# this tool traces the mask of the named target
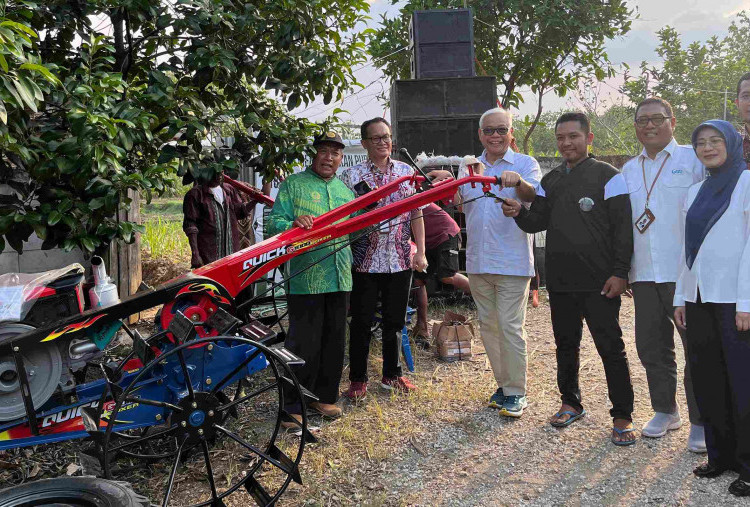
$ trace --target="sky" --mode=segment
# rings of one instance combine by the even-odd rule
[[[642,61],[654,62],[658,60],[654,50],[659,43],[655,32],[667,25],[675,27],[682,36],[683,43],[687,44],[694,41],[704,41],[714,35],[724,37],[734,15],[743,10],[750,10],[750,0],[628,0],[629,7],[637,10],[638,18],[634,21],[630,32],[625,36],[609,41],[607,51],[611,62],[617,66],[626,63],[635,71]],[[359,82],[369,86],[350,95],[344,101],[325,105],[320,101],[297,108],[294,114],[316,121],[325,119],[336,106],[347,111],[338,116],[346,123],[359,124],[370,118],[384,114],[390,120],[390,112],[385,109],[384,104],[377,96],[384,90],[388,92],[388,86],[380,71],[371,62],[357,67],[355,74]],[[381,14],[385,13],[389,17],[396,17],[401,4],[391,5],[390,0],[370,0],[371,8],[370,15],[372,19],[368,26],[376,28]],[[561,99],[552,93],[544,97],[544,110],[555,110],[566,107],[580,107],[580,103],[573,93]],[[607,81],[600,88],[599,96],[607,101],[618,101],[623,99],[616,90],[622,83],[622,77],[616,77]],[[535,115],[537,108],[537,101],[533,94],[524,92],[524,102],[514,114],[522,116]]]

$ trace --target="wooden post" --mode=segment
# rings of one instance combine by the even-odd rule
[[[136,293],[142,280],[141,251],[141,240],[140,233],[135,233],[135,241],[128,245],[121,241],[114,241],[110,246],[105,260],[108,274],[118,288],[119,295],[121,299]],[[127,194],[132,200],[129,212],[123,209],[118,212],[118,221],[123,220],[140,223],[140,195],[131,189]],[[130,324],[137,322],[140,314],[132,314],[128,320]]]

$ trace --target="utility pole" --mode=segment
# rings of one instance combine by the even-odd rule
[[[728,92],[728,88],[725,88],[724,99],[724,105],[723,120],[726,121],[727,119],[727,110]]]

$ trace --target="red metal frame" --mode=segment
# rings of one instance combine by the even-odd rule
[[[466,184],[481,184],[486,193],[492,185],[500,185],[498,178],[473,175],[471,170],[470,175],[460,179],[442,181],[429,189],[388,205],[374,209],[352,218],[346,218],[394,192],[402,183],[418,185],[426,179],[421,176],[404,176],[314,219],[312,229],[308,230],[296,227],[281,233],[264,241],[207,265],[193,271],[193,275],[212,279],[221,284],[234,298],[250,284],[291,258],[313,247],[379,223],[433,202],[440,201],[451,202],[458,188]]]
[[[242,182],[233,179],[224,174],[224,182],[225,182],[236,189],[248,195],[252,199],[258,202],[271,206],[274,204],[274,199],[264,194],[257,189]]]

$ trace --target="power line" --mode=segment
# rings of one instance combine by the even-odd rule
[[[383,60],[388,58],[410,47],[409,45],[402,47],[393,52],[388,54],[381,57],[376,58],[372,60],[368,63],[361,66],[353,70],[353,72],[355,72],[362,69],[372,65],[377,61]]]

